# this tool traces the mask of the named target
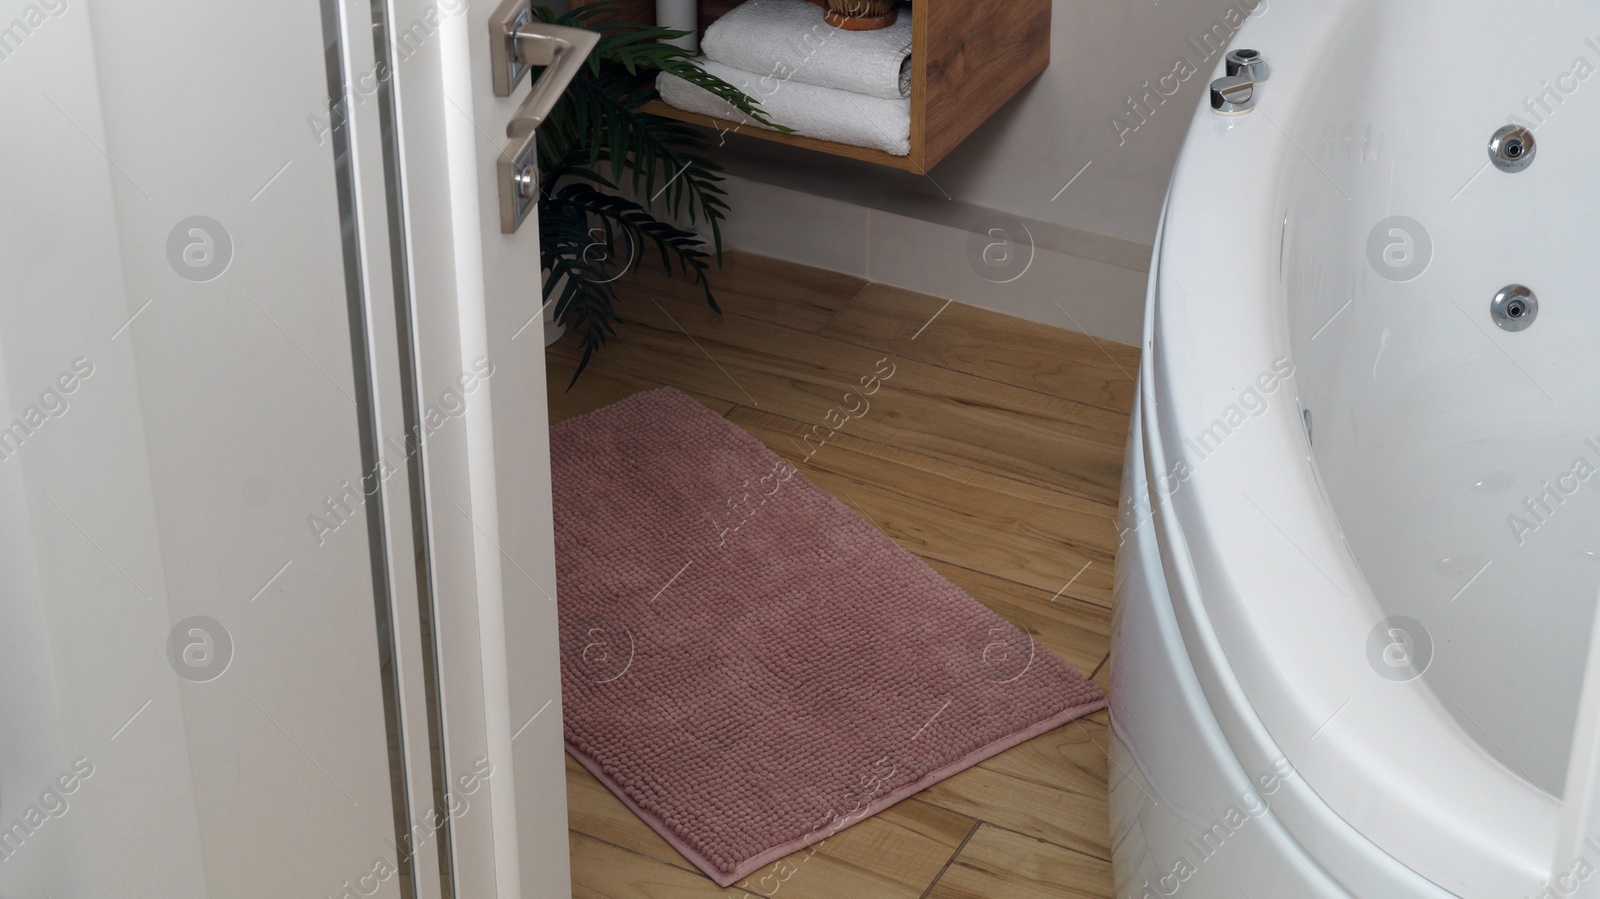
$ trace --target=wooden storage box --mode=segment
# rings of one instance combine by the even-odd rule
[[[748,126],[680,110],[657,100],[644,107],[650,112],[689,123],[738,130],[741,134],[919,173],[928,171],[1049,65],[1051,0],[912,0],[913,29],[910,156],[896,157],[879,151]],[[737,0],[699,0],[701,30],[738,4]],[[627,0],[622,16],[631,21],[654,22],[654,0]]]

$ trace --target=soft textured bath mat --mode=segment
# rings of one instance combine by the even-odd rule
[[[670,387],[640,394],[552,428],[552,451],[565,733],[569,752],[685,856],[723,887],[1013,745],[1105,706],[1096,686],[814,485],[752,436]]]

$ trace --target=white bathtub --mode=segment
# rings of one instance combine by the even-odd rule
[[[1595,251],[1600,194],[1600,7],[1594,4],[1473,0],[1278,0],[1246,20],[1233,46],[1260,49],[1274,69],[1251,113],[1228,118],[1198,109],[1169,193],[1152,273],[1141,387],[1125,477],[1112,687],[1112,826],[1118,897],[1565,897],[1600,887],[1600,875],[1578,882],[1579,862],[1600,871],[1600,848],[1572,849],[1573,803],[1562,801],[1600,576],[1600,253]],[[1489,165],[1488,141],[1514,114],[1536,134],[1532,165],[1514,174]],[[1538,293],[1538,317],[1526,331],[1502,331],[1489,315],[1492,297],[1515,282]],[[1222,74],[1220,54],[1199,68],[1207,79]]]

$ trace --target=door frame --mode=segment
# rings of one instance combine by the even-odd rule
[[[373,48],[365,59],[351,53],[347,106],[370,197],[382,199],[391,232],[390,278],[397,301],[375,343],[375,356],[396,360],[376,377],[389,404],[383,433],[423,433],[388,487],[392,567],[417,562],[404,636],[415,651],[400,666],[409,700],[406,727],[414,823],[441,820],[457,897],[571,896],[557,631],[554,542],[538,240],[534,222],[512,235],[500,234],[496,177],[506,124],[528,89],[524,84],[507,99],[493,96],[488,40],[492,0],[373,0],[373,39],[349,43]],[[442,770],[435,772],[427,738],[430,681],[437,685],[435,726],[442,729]]]

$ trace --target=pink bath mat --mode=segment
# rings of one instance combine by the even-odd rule
[[[758,440],[675,389],[644,392],[551,429],[565,736],[570,753],[687,858],[723,887],[999,752],[1106,705],[1099,688],[810,482]]]

